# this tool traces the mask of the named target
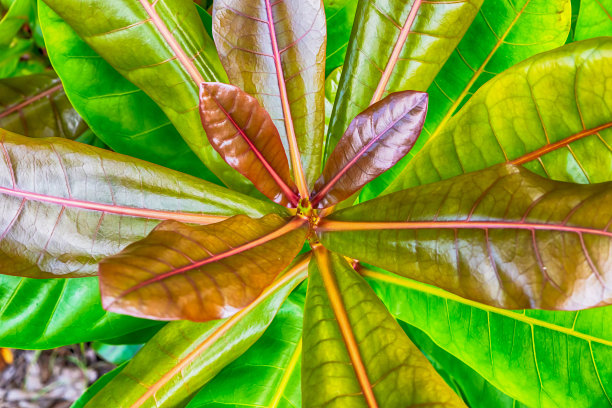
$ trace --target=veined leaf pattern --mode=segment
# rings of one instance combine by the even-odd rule
[[[612,36],[612,1],[608,0],[585,0],[580,2],[580,9],[575,31],[574,41],[578,41],[601,36]]]

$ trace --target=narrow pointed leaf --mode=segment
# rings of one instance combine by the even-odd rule
[[[303,245],[307,232],[302,219],[295,219],[289,222],[276,215],[268,215],[260,219],[251,219],[247,216],[239,215],[215,224],[195,227],[174,221],[167,221],[159,225],[144,239],[130,245],[117,255],[103,259],[99,265],[100,285],[103,305],[106,310],[142,317],[164,320],[188,319],[194,321],[206,321],[230,316],[250,303],[268,286],[299,252]]]
[[[305,285],[293,292],[285,302],[268,328],[259,340],[237,360],[225,368],[190,401],[186,408],[198,408],[222,406],[228,405],[237,408],[258,406],[265,407],[300,407],[301,401],[300,372],[301,368],[302,332],[303,314]]]
[[[573,312],[533,310],[516,311],[499,309],[459,297],[434,287],[393,275],[366,271],[364,275],[384,301],[393,315],[424,331],[441,347],[471,367],[494,386],[530,407],[541,408],[566,407],[606,407],[611,404],[612,374],[609,363],[612,358],[612,327],[609,323],[612,310],[611,306]]]
[[[392,94],[381,101],[371,106],[354,119],[330,156],[320,178],[316,181],[312,196],[312,204],[317,208],[329,207],[347,198],[369,182],[390,168],[409,152],[420,134],[427,111],[427,94],[421,92],[405,91]]]
[[[574,41],[576,41],[603,36],[612,36],[612,0],[583,0],[580,5],[580,10],[575,30]]]
[[[161,108],[192,150],[223,182],[236,188],[247,188],[248,181],[228,166],[209,144],[201,124],[198,111],[198,96],[199,84],[204,81],[224,81],[226,77],[215,50],[214,43],[208,36],[192,0],[109,0],[45,0],[46,4],[51,8],[98,54],[123,76],[143,91]]]
[[[61,17],[42,1],[38,1],[38,14],[42,30],[47,40],[46,48],[54,69],[63,81],[64,89],[72,104],[95,133],[99,137],[116,152],[134,157],[193,175],[209,181],[220,182],[192,151],[163,111],[145,92],[125,78],[88,45]]]
[[[388,174],[375,181],[363,198],[371,198],[379,193],[392,182],[430,137],[434,137],[443,130],[444,126],[481,86],[498,74],[518,63],[539,53],[551,50],[564,44],[570,28],[571,10],[571,0],[526,0],[504,1],[485,1],[476,17],[462,39],[427,90],[430,96],[430,108],[422,136],[409,154]]]
[[[299,171],[300,157],[306,179],[311,184],[319,174],[323,144],[324,114],[325,48],[326,24],[322,0],[222,0],[214,2],[213,17],[213,35],[223,64],[232,83],[260,100],[264,108],[269,112],[279,131],[285,147],[290,154],[291,164],[294,174]]]
[[[345,255],[419,281],[435,285],[463,297],[502,308],[583,309],[612,303],[612,233],[608,230],[612,222],[612,182],[589,185],[579,185],[548,180],[516,166],[502,165],[461,176],[452,179],[391,194],[334,214],[330,218],[337,221],[322,221],[320,227],[324,232],[328,227],[339,231],[323,233],[322,240],[326,246]]]
[[[12,78],[0,79],[0,128],[30,137],[62,137],[73,140],[84,134],[88,130],[88,126],[71,105],[66,96],[61,82],[57,76],[51,73],[39,74]]]
[[[241,213],[259,217],[269,212],[285,214],[282,207],[254,199],[195,178],[132,158],[64,139],[31,139],[0,130],[0,238],[0,270],[5,274],[43,278],[89,276],[96,274],[96,265],[101,258],[117,253],[130,243],[143,238],[161,220],[173,219],[184,222],[208,224]]]
[[[402,407],[417,406],[448,407],[465,407],[459,398],[446,384],[427,360],[411,342],[368,285],[349,265],[343,258],[320,247],[315,250],[317,262],[311,262],[305,308],[302,371],[302,405],[307,408],[333,403],[337,406],[356,407]]]
[[[484,85],[448,123],[415,157],[386,192],[395,191],[414,186],[433,182],[505,162],[523,165],[532,171],[551,179],[581,183],[594,183],[612,180],[612,119],[610,108],[612,93],[610,88],[596,85],[612,78],[612,38],[607,37],[572,43],[552,51],[535,56],[509,69]]]
[[[97,277],[74,279],[37,279],[0,275],[0,347],[24,349],[49,349],[71,344],[108,339],[149,327],[155,326],[160,323],[107,312],[102,309]]]
[[[289,166],[278,131],[267,112],[261,107],[256,99],[236,86],[218,83],[202,83],[200,87],[200,113],[203,125],[210,143],[226,162],[250,180],[265,195],[279,204],[296,206],[298,201],[295,184],[291,178]]]
[[[353,30],[347,52],[344,72],[339,87],[339,98],[335,106],[327,137],[327,142],[325,155],[328,157],[354,117],[373,103],[377,102],[389,93],[406,90],[426,91],[443,65],[454,50],[478,12],[483,0],[458,1],[436,0],[432,1],[410,0],[359,0]]]
[[[215,377],[217,373],[251,347],[264,332],[288,295],[306,277],[308,258],[302,258],[297,262],[250,304],[235,315],[227,319],[200,323],[182,321],[169,323],[152,338],[126,367],[88,402],[86,408],[130,407],[159,408],[185,406],[194,394],[204,385]]]

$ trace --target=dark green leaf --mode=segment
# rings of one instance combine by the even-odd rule
[[[142,344],[128,345],[110,345],[99,342],[93,342],[92,347],[98,356],[107,361],[116,365],[120,365],[129,360],[142,348]]]

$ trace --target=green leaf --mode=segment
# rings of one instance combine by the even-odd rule
[[[421,132],[427,110],[427,93],[411,91],[404,91],[392,94],[372,105],[354,119],[330,156],[319,179],[316,182],[311,197],[312,206],[316,208],[324,208],[332,206],[346,199],[359,190],[366,184],[390,168],[409,152]]]
[[[254,301],[229,319],[200,323],[182,321],[169,323],[155,336],[151,339],[126,367],[86,404],[87,408],[127,407],[132,406],[161,408],[166,407],[184,406],[199,389],[215,377],[217,373],[247,350],[263,333],[271,322],[283,302],[289,294],[306,276],[306,267],[309,261],[307,256],[298,261],[280,278],[270,286]]]
[[[582,0],[576,26],[574,40],[577,41],[596,37],[612,35],[612,0]]]
[[[195,408],[232,406],[236,408],[244,408],[256,406],[293,408],[301,406],[300,369],[301,371],[302,329],[304,298],[301,288],[306,288],[304,283],[301,287],[292,293],[279,311],[270,326],[253,346],[234,362],[226,367],[191,400],[186,408]]]
[[[331,118],[334,102],[336,98],[337,91],[339,82],[342,72],[342,67],[339,67],[334,70],[326,77],[325,84],[325,133],[327,133],[329,122]]]
[[[300,185],[305,176],[305,184],[310,185],[319,176],[324,136],[325,114],[324,110],[325,52],[326,25],[322,0],[285,0],[276,2],[272,0],[221,0],[214,3],[213,18],[213,34],[221,60],[232,83],[260,100],[276,124],[286,150],[289,154],[292,169],[302,197],[306,197],[306,186]]]
[[[198,157],[225,183],[239,189],[249,189],[247,180],[228,166],[209,144],[201,124],[198,111],[198,88],[200,83],[206,81],[224,81],[226,77],[215,50],[214,44],[205,31],[193,0],[161,0],[151,3],[147,0],[134,1],[126,0],[44,0],[92,49],[122,75],[148,95],[162,110]],[[56,42],[57,37],[49,35]]]
[[[612,222],[612,182],[589,185],[581,185],[551,181],[517,166],[501,165],[432,184],[394,193],[333,214],[319,223],[321,241],[328,248],[364,262],[425,283],[432,284],[466,298],[503,308],[583,309],[612,303],[612,233],[608,230]]]
[[[372,103],[376,102],[388,93],[406,90],[426,91],[429,86],[457,45],[477,13],[483,0],[474,0],[457,2],[444,0],[425,1],[417,0],[360,0],[346,57],[346,61],[338,92],[340,97],[335,105],[328,133],[325,156],[328,157],[354,117]]]
[[[435,343],[464,362],[501,391],[531,407],[540,408],[606,407],[612,404],[612,372],[609,362],[612,358],[612,332],[611,317],[612,307],[598,308],[573,312],[554,312],[538,310],[515,311],[499,309],[461,298],[439,289],[394,275],[364,270],[363,274],[381,297],[392,314],[427,333]]]
[[[521,0],[515,1],[497,0],[484,2],[478,14],[463,38],[429,87],[430,103],[427,118],[422,135],[410,154],[396,166],[393,171],[377,180],[361,198],[368,199],[379,194],[391,182],[422,147],[429,138],[435,137],[446,129],[445,125],[482,85],[508,68],[534,55],[564,45],[570,29],[571,17],[571,0]]]
[[[138,158],[212,181],[219,181],[202,163],[185,142],[165,114],[148,95],[126,79],[79,37],[69,25],[41,0],[38,4],[41,25],[47,39],[47,50],[55,70],[63,81],[66,94],[75,108],[99,137],[116,152]]]
[[[120,373],[120,372],[128,363],[124,363],[111,371],[105,374],[97,380],[69,407],[71,408],[84,408],[89,401],[107,384]]]
[[[72,107],[65,94],[60,79],[53,73],[38,74],[4,79],[0,79],[0,128],[30,137],[61,137],[74,140],[80,137],[88,130],[88,126]]]
[[[289,222],[274,213],[259,219],[252,219],[241,214],[214,224],[195,227],[175,221],[166,221],[160,224],[144,239],[130,245],[118,254],[104,259],[99,264],[100,287],[103,305],[106,310],[142,317],[163,320],[185,319],[195,321],[206,321],[228,317],[249,304],[274,280],[299,252],[305,241],[308,230],[305,226],[306,222],[298,217]]]
[[[204,224],[218,221],[236,214],[246,214],[256,217],[271,213],[286,214],[282,207],[254,199],[195,178],[132,158],[64,139],[31,139],[0,130],[0,205],[2,209],[0,220],[0,270],[5,274],[42,278],[88,276],[97,273],[97,263],[101,258],[117,253],[127,245],[144,237],[161,220],[173,219],[178,221]]]
[[[343,66],[358,3],[358,0],[324,0],[325,13],[326,17],[327,35],[325,70],[326,77],[328,77],[333,70]]]
[[[296,186],[292,179],[288,163],[279,134],[269,115],[256,99],[236,86],[218,83],[202,83],[200,89],[200,115],[210,143],[226,162],[250,180],[257,189],[273,201],[286,206],[297,207],[299,199]]]
[[[509,69],[484,85],[446,125],[415,157],[385,193],[433,182],[505,162],[520,164],[542,176],[557,180],[585,183],[594,183],[612,180],[612,88],[598,85],[612,78],[612,38],[600,38],[569,44],[549,52],[537,55]]]
[[[311,262],[304,317],[304,330],[302,368],[302,404],[305,408],[332,404],[344,407],[402,407],[413,406],[464,407],[461,399],[447,386],[427,360],[411,342],[368,285],[349,265],[346,260],[336,254],[331,254],[320,246],[315,249],[316,262]]]
[[[110,345],[99,342],[93,342],[92,347],[98,356],[107,361],[116,365],[119,365],[130,360],[143,346],[138,344],[134,345]]]
[[[159,323],[106,312],[102,309],[97,278],[65,279],[34,279],[0,275],[0,347],[24,349],[48,349],[66,345],[96,340],[105,340],[142,329],[155,326]]]
[[[0,50],[5,49],[10,46],[22,26],[32,20],[33,16],[34,3],[33,0],[13,0],[7,10],[2,9],[4,8],[0,4]]]

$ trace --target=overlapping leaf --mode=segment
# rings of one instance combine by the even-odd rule
[[[482,169],[498,163],[506,162],[520,164],[543,176],[558,180],[582,183],[596,183],[612,179],[612,88],[597,85],[612,78],[612,38],[600,38],[569,44],[555,50],[535,56],[511,68],[493,79],[480,89],[461,110],[413,159],[394,183],[389,187],[388,192],[449,178],[463,173]]]
[[[198,86],[203,81],[224,81],[226,77],[221,66],[212,41],[205,32],[200,18],[192,0],[161,0],[157,1],[143,0],[136,1],[120,0],[44,0],[48,5],[100,56],[122,75],[143,91],[161,108],[189,146],[223,182],[237,189],[248,189],[248,181],[228,166],[209,144],[202,128],[198,110]],[[160,125],[165,125],[163,118],[158,120]],[[109,85],[104,81],[104,86],[107,90]]]
[[[243,213],[253,216],[261,216],[268,213],[284,213],[282,207],[256,200],[183,174],[131,158],[64,139],[31,139],[0,130],[0,244],[0,270],[5,274],[35,277],[72,277],[96,274],[96,264],[101,258],[117,253],[127,245],[144,237],[160,220],[169,219],[195,223],[207,223],[219,221],[227,216]]]
[[[371,106],[354,119],[328,160],[321,176],[315,184],[312,196],[312,205],[319,208],[329,207],[347,198],[395,164],[410,151],[421,131],[427,110],[427,94],[421,92],[405,91],[392,94],[381,101]]]
[[[6,9],[0,3],[0,50],[8,48],[14,40],[16,35],[23,25],[27,23],[31,20],[34,6],[34,2],[31,0],[13,0]]]
[[[260,100],[263,106],[270,114],[280,132],[286,151],[290,153],[291,165],[294,173],[300,170],[296,164],[301,160],[307,182],[313,182],[319,174],[323,147],[324,113],[325,49],[326,23],[322,0],[257,0],[246,2],[239,0],[221,0],[214,3],[213,18],[213,34],[221,60],[232,83]],[[301,176],[295,179],[299,186]]]
[[[576,24],[574,39],[576,41],[603,36],[612,36],[612,1],[608,0],[586,0],[581,2],[580,6],[580,10]]]
[[[461,399],[447,386],[427,360],[411,342],[368,285],[349,265],[342,257],[319,247],[315,251],[317,262],[312,262],[309,271],[309,281],[305,308],[302,371],[302,405],[307,408],[333,403],[338,406],[363,407],[404,407],[408,406],[463,407]]]
[[[443,0],[426,1],[416,0],[411,1],[399,0],[361,0],[358,5],[355,23],[348,48],[344,70],[339,89],[339,98],[335,106],[327,137],[326,157],[330,155],[338,141],[354,117],[374,102],[378,101],[388,93],[406,90],[426,91],[436,75],[461,39],[476,15],[483,1],[477,0],[454,2]]]
[[[194,227],[175,221],[166,221],[157,226],[146,238],[128,246],[120,253],[102,260],[99,265],[100,286],[104,309],[135,316],[167,320],[187,319],[194,321],[206,321],[231,316],[254,300],[296,256],[302,247],[307,233],[303,220],[295,219],[289,222],[277,215],[272,214],[255,220],[241,214],[211,225]]]
[[[218,83],[202,83],[200,87],[200,112],[202,123],[211,144],[227,163],[249,179],[265,195],[273,201],[286,206],[291,205],[295,207],[299,201],[295,184],[292,179],[280,136],[269,115],[259,104],[256,99],[235,86]]]
[[[501,165],[489,169],[460,176],[452,179],[391,194],[339,212],[322,221],[320,225],[322,242],[329,248],[345,255],[419,281],[435,285],[466,298],[503,308],[583,309],[612,303],[612,234],[609,230],[612,223],[612,182],[589,185],[578,185],[547,180],[520,167]]]
[[[377,195],[395,179],[399,173],[430,137],[434,137],[444,129],[445,125],[464,103],[469,100],[470,96],[491,78],[523,60],[539,53],[553,49],[564,44],[570,28],[571,10],[570,0],[522,0],[516,1],[500,0],[498,1],[485,1],[480,10],[461,41],[453,51],[448,60],[428,89],[430,96],[430,108],[422,136],[408,156],[397,165],[393,170],[373,183],[364,194],[362,198],[369,199]]]
[[[283,302],[289,294],[306,276],[307,258],[301,258],[281,277],[245,308],[229,319],[202,323],[195,323],[187,321],[171,322],[152,338],[126,367],[121,371],[87,403],[86,408],[126,407],[131,406],[163,408],[168,407],[185,406],[191,397],[223,368],[247,350],[262,334],[271,322]]]
[[[325,9],[327,31],[326,46],[325,74],[327,78],[333,70],[343,66],[358,3],[358,0],[323,0]]]
[[[541,408],[566,407],[606,407],[611,404],[612,372],[608,363],[612,357],[612,328],[609,324],[612,308],[608,307],[569,312],[533,310],[517,311],[499,309],[458,297],[437,288],[393,275],[366,271],[364,275],[384,301],[392,314],[427,333],[438,345],[474,369],[485,379],[508,395],[531,407]]]

